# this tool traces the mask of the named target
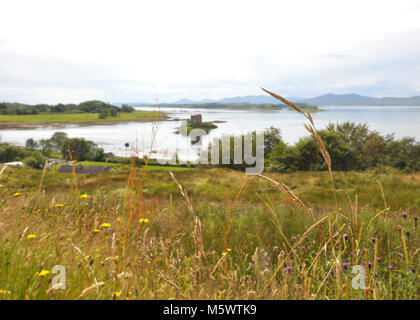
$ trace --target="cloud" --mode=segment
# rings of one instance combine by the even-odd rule
[[[420,29],[420,1],[388,2],[376,0],[368,1],[303,1],[282,3],[266,0],[257,3],[252,1],[191,1],[187,0],[142,2],[136,1],[75,1],[65,5],[52,1],[23,1],[18,4],[12,0],[2,1],[2,16],[0,27],[5,32],[0,39],[0,100],[12,100],[32,103],[41,102],[76,102],[92,98],[114,101],[171,101],[186,97],[191,99],[216,98],[240,95],[261,94],[259,86],[280,90],[284,95],[306,97],[329,92],[341,93],[354,92],[371,95],[406,95],[419,94],[418,69],[420,65],[420,44],[417,39]]]

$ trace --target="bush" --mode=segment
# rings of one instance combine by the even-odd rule
[[[108,110],[102,110],[99,114],[98,118],[100,119],[104,119],[108,117],[109,113],[108,114]]]
[[[28,157],[23,160],[24,164],[32,168],[37,169],[42,169],[44,166],[46,159],[46,158],[42,156],[39,152],[37,152],[32,155]]]
[[[104,162],[106,159],[106,157],[104,153],[104,149],[102,148],[97,148],[87,156],[87,160],[95,161],[100,162]]]
[[[30,138],[26,140],[25,148],[29,150],[35,150],[39,147],[38,143],[32,138]]]
[[[367,125],[363,124],[356,124],[349,122],[339,124],[329,124],[326,129],[318,131],[330,156],[333,170],[345,171],[350,170],[361,170],[386,166],[392,166],[407,171],[420,171],[420,144],[413,138],[404,138],[400,140],[394,140],[393,135],[381,136],[377,131],[370,131]],[[287,172],[301,170],[308,171],[306,170],[314,171],[327,170],[327,167],[318,147],[316,142],[312,136],[308,136],[300,139],[294,146],[288,146],[283,143],[278,143],[269,156],[267,170],[273,171]]]
[[[19,147],[6,144],[2,144],[4,145],[0,145],[0,163],[19,161],[27,156],[26,155],[25,149]]]
[[[64,159],[70,160],[70,154],[71,156],[71,160],[75,160],[80,161],[88,160],[89,156],[93,154],[97,148],[96,144],[91,141],[86,140],[83,138],[70,138],[64,140],[61,147],[61,152]]]
[[[124,103],[121,107],[121,112],[127,113],[131,113],[135,111],[136,110],[132,107],[125,104]]]

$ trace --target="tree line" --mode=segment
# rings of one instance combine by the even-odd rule
[[[400,139],[395,139],[394,135],[381,135],[378,131],[370,130],[367,124],[357,124],[352,121],[338,124],[331,123],[324,129],[318,131],[331,158],[333,170],[339,171],[362,170],[390,166],[409,172],[420,171],[420,144],[413,137],[407,137]],[[328,170],[325,162],[312,135],[301,138],[293,145],[289,145],[282,140],[280,129],[272,127],[264,131],[264,166],[266,171],[274,172],[319,171]],[[246,165],[238,165],[233,163],[233,155],[231,155],[231,162],[220,166],[243,170]],[[231,151],[234,146],[234,137],[230,137]],[[220,160],[222,155],[220,150]]]
[[[79,104],[63,104],[59,103],[54,105],[42,104],[31,105],[19,103],[0,102],[0,115],[33,115],[43,113],[57,114],[62,113],[98,113],[100,118],[105,118],[108,116],[117,116],[119,112],[130,113],[136,110],[132,107],[124,104],[120,107],[97,100],[92,100],[90,101],[86,101]]]
[[[42,169],[47,159],[53,157],[59,157],[68,160],[86,161],[85,160],[102,162],[106,160],[106,156],[103,148],[99,148],[94,142],[80,138],[69,138],[65,132],[56,132],[48,139],[42,139],[37,141],[32,138],[27,139],[24,148],[7,144],[0,144],[0,163],[5,163],[9,162],[20,161],[29,167],[36,169]]]

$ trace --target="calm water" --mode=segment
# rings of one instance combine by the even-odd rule
[[[172,118],[186,119],[192,114],[201,113],[204,121],[212,121],[219,120],[227,122],[217,124],[218,128],[213,130],[201,141],[205,146],[211,139],[225,135],[236,135],[248,132],[252,130],[262,130],[271,126],[281,129],[283,139],[288,143],[295,143],[300,137],[309,135],[303,126],[304,118],[296,112],[288,110],[266,111],[233,110],[219,109],[215,110],[201,109],[188,109],[160,108],[165,112],[169,112]],[[71,137],[82,137],[95,142],[107,152],[112,152],[119,155],[125,155],[130,152],[123,146],[127,142],[132,146],[137,146],[141,153],[150,149],[152,127],[151,123],[132,122],[110,125],[81,126],[71,125],[62,128],[52,127],[24,130],[0,130],[1,141],[23,146],[28,138],[40,139],[49,138],[56,130],[65,132]],[[368,107],[364,106],[344,107],[321,107],[325,111],[312,113],[318,129],[324,128],[329,122],[340,122],[351,121],[369,124],[370,128],[378,131],[383,134],[395,133],[396,138],[411,136],[420,141],[420,107]],[[192,147],[187,137],[183,137],[174,133],[182,121],[165,121],[160,123],[154,144],[154,149],[157,157],[167,157],[177,149],[181,159],[192,159],[196,157],[199,146]],[[145,107],[140,109],[151,110]]]

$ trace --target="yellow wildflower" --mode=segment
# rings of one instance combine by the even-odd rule
[[[226,251],[229,252],[231,251],[231,248],[227,248]]]
[[[54,206],[56,207],[64,207],[64,204],[59,203]]]
[[[149,221],[149,219],[145,218],[144,221],[146,223],[150,222]]]
[[[89,260],[90,258],[89,254],[88,256],[87,254],[85,257],[86,260]]]
[[[119,297],[121,294],[121,292],[117,291],[115,293],[114,291],[114,296],[117,297]]]
[[[100,226],[103,228],[107,228],[111,227],[111,224],[109,223],[104,223]]]
[[[102,230],[97,229],[94,229],[93,231],[94,233],[98,233]]]
[[[42,270],[42,271],[38,273],[37,272],[38,276],[43,277],[51,273],[50,272],[49,270]]]
[[[32,239],[37,237],[37,235],[33,234],[29,234],[27,237],[27,239]]]
[[[88,198],[88,195],[87,194],[84,194],[80,195],[80,198]]]
[[[16,197],[22,195],[22,193],[17,192],[12,195]]]
[[[224,256],[228,254],[226,253],[228,252],[224,251],[222,252],[222,256]]]
[[[6,290],[2,289],[0,289],[0,294],[7,294],[8,292]]]

